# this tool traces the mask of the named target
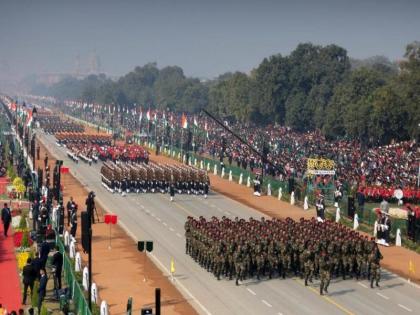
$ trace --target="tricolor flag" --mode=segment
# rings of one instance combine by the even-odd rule
[[[188,121],[186,116],[183,112],[181,120],[181,126],[183,129],[187,129],[188,127]]]
[[[150,109],[149,109],[146,114],[146,117],[149,122],[151,118],[150,112]]]
[[[32,121],[32,112],[31,110],[27,110],[27,114],[28,114],[26,121],[26,126],[29,127],[31,125]]]

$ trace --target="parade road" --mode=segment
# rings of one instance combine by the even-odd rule
[[[368,281],[333,279],[329,288],[329,295],[319,296],[318,280],[306,288],[300,278],[246,280],[239,286],[235,286],[235,281],[224,279],[218,281],[213,275],[202,268],[189,256],[185,254],[184,224],[188,216],[203,216],[207,218],[227,216],[232,219],[238,217],[248,219],[249,217],[260,218],[263,214],[219,194],[211,193],[206,200],[202,196],[176,195],[173,204],[169,200],[169,196],[158,193],[154,194],[128,194],[124,197],[118,194],[111,194],[102,185],[99,171],[101,163],[90,166],[82,162],[76,164],[68,158],[64,149],[56,145],[54,137],[39,131],[39,135],[43,143],[57,159],[63,160],[66,166],[70,166],[71,172],[87,189],[95,191],[97,202],[108,211],[117,214],[120,218],[119,223],[134,240],[154,240],[154,250],[149,256],[163,272],[169,276],[170,262],[173,257],[175,264],[174,284],[200,314],[226,315],[239,314],[281,314],[285,315],[294,314],[418,314],[420,309],[420,290],[418,286],[409,283],[405,280],[384,270],[381,275],[380,288],[370,289]]]

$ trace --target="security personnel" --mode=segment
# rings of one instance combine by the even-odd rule
[[[74,237],[76,237],[77,227],[77,204],[76,204],[72,213],[71,218],[71,227],[70,234]]]
[[[322,219],[320,220],[325,220],[325,206],[324,197],[321,193],[319,196],[319,197],[316,202],[316,208],[317,218]]]
[[[170,195],[170,201],[172,202],[174,201],[175,191],[175,186],[173,182],[174,181],[171,181],[169,189]]]

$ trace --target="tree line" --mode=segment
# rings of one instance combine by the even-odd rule
[[[188,78],[179,66],[170,66],[159,69],[156,63],[149,63],[130,72],[114,81],[103,75],[91,75],[82,80],[69,77],[47,88],[38,86],[32,93],[52,96],[63,99],[79,99],[87,103],[114,104],[127,108],[137,106],[157,108],[198,113],[202,108],[206,108],[222,118],[259,125],[275,124],[286,125],[300,132],[317,129],[330,139],[342,138],[357,139],[366,145],[387,144],[393,140],[400,141],[419,137],[420,109],[420,42],[414,42],[406,46],[404,60],[397,64],[381,56],[361,60],[351,59],[344,48],[334,45],[321,46],[308,43],[299,44],[287,57],[279,54],[266,58],[248,74],[240,72],[226,73],[213,80],[203,82],[196,78]]]

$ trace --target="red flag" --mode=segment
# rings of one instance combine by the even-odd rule
[[[69,173],[69,167],[63,167],[63,165],[60,169],[61,174],[64,174]]]

